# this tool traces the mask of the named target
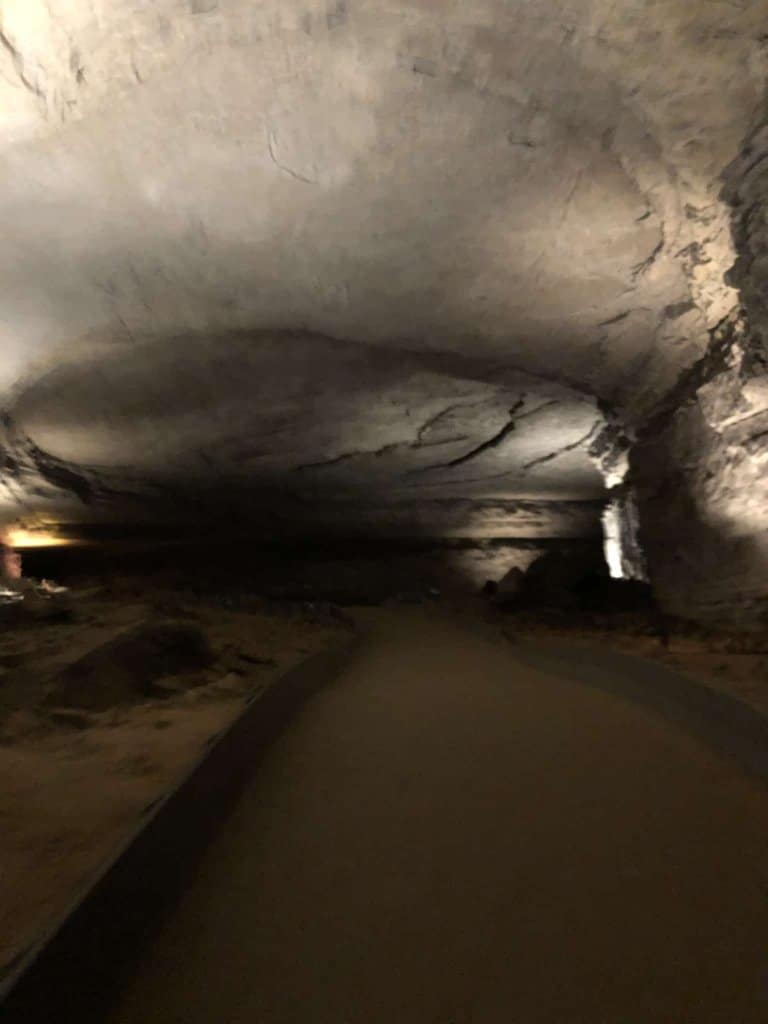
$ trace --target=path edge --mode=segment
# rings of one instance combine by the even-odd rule
[[[265,753],[308,700],[338,677],[360,644],[359,637],[339,647],[311,656],[276,679],[263,693],[252,696],[239,716],[229,726],[209,739],[207,748],[177,784],[147,807],[140,821],[79,892],[58,919],[12,965],[0,979],[0,1021],[6,1024],[101,1022],[114,997],[194,875],[204,851],[247,782],[254,776]]]

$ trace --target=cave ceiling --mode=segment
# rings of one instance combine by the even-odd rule
[[[579,533],[585,519],[578,509],[600,499],[604,486],[594,454],[608,408],[630,427],[642,423],[706,351],[711,332],[738,302],[723,276],[735,259],[720,179],[760,108],[767,68],[766,3],[617,0],[304,0],[1,0],[0,15],[0,383],[3,519],[65,523],[253,515],[286,523],[361,521],[403,531],[490,535],[527,531]]]

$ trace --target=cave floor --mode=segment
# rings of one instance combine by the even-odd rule
[[[246,700],[268,689],[277,678],[309,655],[348,641],[348,632],[335,621],[320,621],[299,609],[227,609],[210,602],[181,605],[170,596],[151,592],[145,585],[120,596],[82,591],[75,593],[71,618],[0,623],[0,980],[18,956],[43,938],[142,822],[146,811],[190,770],[215,735],[241,714]],[[165,680],[169,687],[152,695],[119,687],[131,682],[113,665],[119,686],[104,677],[105,696],[87,677],[69,697],[59,691],[62,675],[68,667],[133,628],[176,620],[199,627],[211,647],[212,663],[204,670],[189,669]],[[94,702],[81,700],[91,688]]]
[[[763,1021],[768,1008],[767,908],[768,795],[760,783],[691,733],[619,692],[582,685],[578,678],[617,671],[614,656],[562,643],[555,658],[541,639],[510,643],[493,627],[431,608],[375,609],[358,614],[364,640],[337,681],[313,699],[270,752],[205,857],[197,876],[113,1011],[112,1022],[268,1022],[278,1024],[533,1022]],[[636,658],[635,673],[655,684],[659,666]]]

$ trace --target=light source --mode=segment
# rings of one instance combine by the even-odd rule
[[[65,546],[73,543],[69,539],[61,537],[45,529],[30,529],[22,527],[16,527],[6,530],[4,536],[5,542],[13,549],[23,549],[44,547]]]

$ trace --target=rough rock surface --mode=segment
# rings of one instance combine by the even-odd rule
[[[484,511],[537,503],[536,535],[571,536],[576,519],[558,503],[584,503],[585,535],[596,529],[606,461],[605,427],[640,433],[674,402],[739,297],[758,306],[763,262],[754,219],[734,232],[738,268],[727,285],[723,275],[734,262],[730,198],[720,196],[722,171],[736,159],[760,107],[768,66],[765,1],[531,0],[433,4],[420,0],[265,0],[126,0],[5,0],[0,15],[0,238],[2,475],[0,518],[79,523],[196,519],[211,524],[257,524],[262,532],[335,528],[445,536],[529,536],[515,519]],[[759,131],[735,174],[753,190],[763,178]],[[662,518],[649,500],[643,507],[648,534]]]
[[[723,195],[733,208],[733,235],[738,257],[727,279],[739,288],[742,311],[722,324],[713,335],[710,349],[655,421],[647,425],[632,456],[632,478],[638,487],[643,517],[643,539],[649,554],[652,579],[667,608],[681,615],[758,625],[768,624],[768,546],[765,539],[768,526],[768,295],[768,127],[761,118],[744,143],[740,155],[726,171]]]
[[[41,507],[66,502],[72,513],[97,517],[106,509],[163,519],[177,514],[179,500],[205,520],[255,522],[277,530],[311,515],[314,522],[398,518],[416,534],[429,525],[418,504],[427,501],[449,512],[445,499],[506,498],[587,502],[600,496],[603,482],[587,451],[603,420],[594,401],[526,374],[498,370],[489,381],[460,366],[450,373],[435,356],[407,355],[301,333],[264,332],[247,336],[175,339],[107,350],[52,369],[26,388],[3,425],[7,492],[34,492]],[[454,505],[453,517],[463,508],[466,520],[487,518],[483,506],[473,507]]]

